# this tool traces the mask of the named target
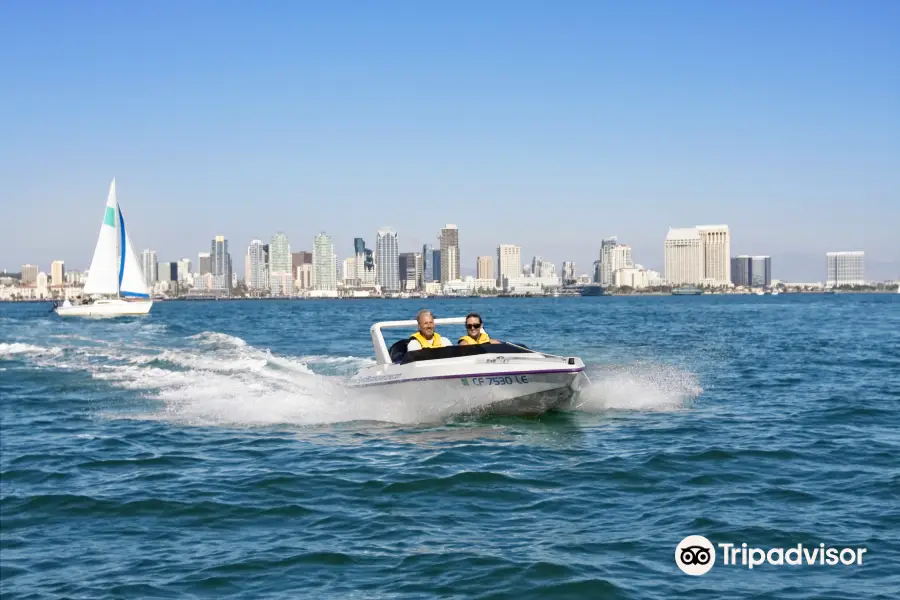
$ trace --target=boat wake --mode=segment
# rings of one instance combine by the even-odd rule
[[[589,370],[591,384],[582,390],[576,403],[577,409],[584,412],[603,412],[615,410],[640,411],[661,411],[683,409],[703,392],[696,374],[671,365],[650,363],[636,363],[631,365],[621,366],[594,367]]]
[[[146,341],[135,335],[129,344],[58,335],[52,348],[20,343],[0,345],[0,358],[29,362],[41,368],[88,371],[95,380],[103,381],[116,389],[134,392],[132,404],[122,407],[121,394],[116,396],[115,411],[104,411],[107,417],[161,420],[187,425],[208,426],[320,425],[359,422],[376,422],[400,424],[440,423],[459,416],[458,398],[432,393],[426,396],[413,388],[403,392],[381,388],[353,389],[345,385],[347,378],[361,368],[375,363],[371,358],[324,356],[318,355],[299,357],[273,355],[269,350],[253,347],[240,338],[217,332],[203,332],[162,348],[152,343],[160,338],[150,335],[146,345],[135,345],[134,340]],[[681,408],[702,391],[694,374],[664,365],[641,364],[621,367],[590,367],[590,383],[571,404],[574,411],[597,412],[616,410],[668,410]]]

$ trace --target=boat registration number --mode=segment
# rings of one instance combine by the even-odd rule
[[[514,376],[501,376],[483,377],[463,378],[462,381],[463,385],[482,386],[484,385],[491,386],[519,384],[526,384],[530,383],[527,375],[516,375]]]

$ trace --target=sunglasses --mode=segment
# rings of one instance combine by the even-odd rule
[[[466,327],[468,329],[477,328],[481,327],[482,324],[481,323],[473,324],[468,324],[467,322]]]

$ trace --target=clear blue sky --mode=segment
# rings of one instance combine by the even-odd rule
[[[605,235],[632,245],[635,261],[661,269],[663,240],[669,226],[728,223],[733,235],[733,253],[772,254],[775,278],[822,280],[827,250],[864,249],[872,278],[900,277],[900,2],[492,2],[330,2],[34,2],[14,0],[0,3],[0,219],[0,269],[64,258],[70,268],[86,268],[95,243],[110,178],[117,177],[119,197],[138,250],[152,246],[163,260],[193,257],[217,234],[227,235],[239,271],[248,242],[284,230],[295,249],[308,249],[320,229],[333,234],[340,259],[351,254],[353,236],[363,236],[373,248],[376,229],[390,225],[399,231],[401,252],[434,240],[445,222],[459,225],[464,269],[474,269],[477,255],[496,255],[497,243],[521,244],[524,256],[576,261],[579,272],[587,272]]]

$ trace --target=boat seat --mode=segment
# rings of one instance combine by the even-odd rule
[[[407,354],[409,339],[407,338],[403,338],[392,344],[389,350],[389,355],[393,364],[398,364],[402,363]]]

